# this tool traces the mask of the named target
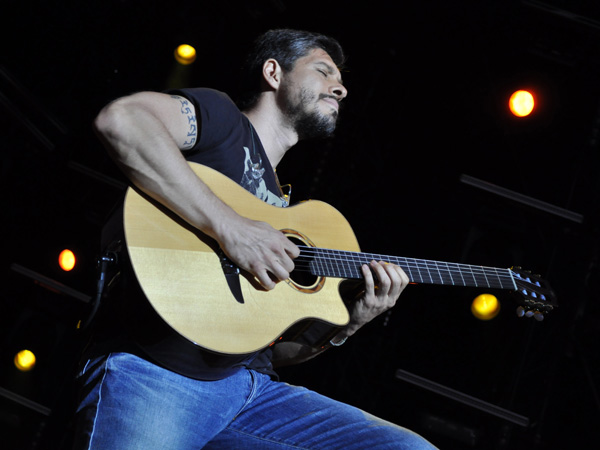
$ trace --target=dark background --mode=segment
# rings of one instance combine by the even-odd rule
[[[278,170],[281,181],[293,184],[293,201],[315,197],[335,205],[351,222],[364,251],[497,267],[522,266],[542,275],[556,291],[560,306],[542,322],[517,318],[513,299],[505,292],[497,293],[503,307],[497,319],[483,323],[470,314],[470,302],[481,290],[411,285],[392,312],[376,320],[338,349],[305,364],[281,371],[283,380],[303,384],[419,432],[443,449],[595,448],[600,436],[598,271],[600,88],[600,8],[595,0],[477,1],[330,2],[322,1],[177,1],[27,2],[5,1],[0,74],[4,248],[0,302],[0,430],[4,448],[66,448],[71,425],[72,379],[79,341],[75,326],[88,312],[89,297],[94,296],[99,233],[105,216],[124,191],[125,180],[108,159],[90,129],[94,115],[111,99],[139,90],[160,90],[174,85],[209,86],[235,94],[237,68],[249,42],[259,33],[275,26],[316,30],[339,38],[349,57],[344,79],[349,91],[337,137],[331,141],[297,145]],[[508,93],[525,86],[538,92],[538,108],[532,117],[516,121],[506,112]],[[21,375],[11,363],[15,350],[25,347],[36,349],[39,359],[35,371]],[[186,41],[198,49],[197,61],[184,70],[173,62],[173,48]],[[75,248],[80,262],[74,271],[62,274],[55,263],[60,249]],[[527,197],[521,202],[465,183],[465,175]],[[396,377],[398,368],[417,377],[413,382]],[[530,206],[536,200],[555,207],[551,212]]]

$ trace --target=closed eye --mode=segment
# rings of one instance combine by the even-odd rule
[[[320,73],[326,78],[329,78],[330,76],[335,77],[339,72],[333,67],[331,65],[324,62],[317,62],[316,65],[315,69]],[[341,84],[343,84],[343,83],[340,77],[337,81]]]

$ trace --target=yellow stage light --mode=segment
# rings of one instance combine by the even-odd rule
[[[500,311],[500,304],[495,296],[490,294],[481,294],[474,299],[471,306],[471,310],[474,316],[481,320],[490,320],[497,316]]]
[[[509,100],[509,109],[515,116],[519,117],[523,117],[527,116],[532,113],[535,106],[535,101],[533,96],[531,92],[524,90],[519,90],[514,92],[511,96]]]
[[[177,47],[174,53],[175,58],[177,62],[183,65],[190,65],[195,61],[196,57],[196,52],[195,48],[187,44],[182,44]]]
[[[36,358],[34,353],[29,350],[24,349],[20,351],[15,355],[14,360],[14,364],[16,368],[20,371],[25,372],[31,371],[34,367],[36,363]]]

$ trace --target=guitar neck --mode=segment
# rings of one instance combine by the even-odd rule
[[[311,273],[316,276],[356,279],[362,279],[361,266],[373,260],[390,262],[399,266],[405,271],[411,283],[438,285],[445,285],[492,288],[512,290],[518,289],[510,269],[487,267],[418,259],[366,253],[308,247],[302,247],[300,258],[306,259]]]

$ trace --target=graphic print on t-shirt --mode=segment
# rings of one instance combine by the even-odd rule
[[[240,181],[241,186],[261,200],[269,204],[280,207],[287,206],[287,202],[278,195],[270,191],[267,187],[263,177],[265,170],[262,165],[262,159],[259,153],[255,152],[251,155],[250,149],[244,146],[245,155],[244,166],[244,171],[241,182]]]

